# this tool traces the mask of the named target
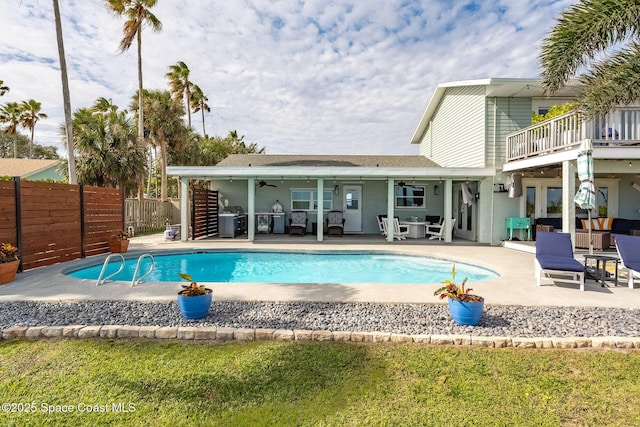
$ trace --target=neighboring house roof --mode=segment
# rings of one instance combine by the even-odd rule
[[[57,167],[60,160],[54,159],[44,159],[0,158],[0,176],[18,176],[22,178],[28,178],[38,174],[49,169]]]
[[[399,167],[403,168],[422,167],[439,167],[439,165],[423,156],[415,155],[295,155],[276,155],[254,154],[235,154],[226,158],[216,165],[216,167],[240,167],[247,166],[260,167],[279,166],[284,167],[293,166],[326,167]]]
[[[482,79],[450,82],[438,84],[411,139],[411,144],[419,144],[426,129],[437,109],[448,88],[471,86],[485,86],[485,97],[500,97],[507,98],[511,97],[526,98],[540,97],[545,96],[544,90],[541,79],[521,78],[486,78]],[[582,87],[579,83],[572,81],[555,96],[562,97],[575,97],[582,91]]]

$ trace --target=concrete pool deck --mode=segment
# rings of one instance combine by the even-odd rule
[[[378,236],[359,236],[328,239],[318,243],[314,237],[258,236],[256,241],[250,242],[245,239],[219,239],[182,242],[165,240],[161,234],[133,238],[126,257],[136,257],[144,253],[160,251],[221,249],[285,250],[328,250],[385,251],[403,254],[430,256],[480,265],[500,273],[498,278],[469,284],[475,294],[483,296],[488,305],[555,306],[640,308],[640,289],[629,289],[624,278],[617,287],[603,287],[596,281],[588,279],[583,293],[577,286],[544,280],[542,287],[537,287],[534,275],[534,254],[503,247],[493,247],[460,242],[449,244],[410,240],[401,242],[388,243]],[[173,301],[181,283],[160,283],[144,282],[131,288],[130,283],[111,282],[97,287],[94,281],[75,279],[65,275],[61,271],[79,266],[104,262],[106,254],[26,271],[19,274],[14,282],[0,286],[0,301],[49,301],[118,300]],[[433,293],[441,284],[404,285],[400,284],[267,284],[233,283],[206,283],[213,291],[214,299],[221,301],[302,301],[336,302],[413,303],[441,303]],[[464,278],[456,277],[457,282]]]

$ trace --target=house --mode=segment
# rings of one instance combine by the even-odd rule
[[[57,171],[61,160],[53,159],[40,159],[8,158],[0,158],[0,176],[19,177],[23,179],[34,181],[43,180],[62,181],[66,179]]]
[[[312,225],[322,223],[329,209],[342,210],[346,218],[345,234],[379,234],[376,215],[383,214],[403,219],[439,216],[445,219],[445,242],[450,242],[453,237],[497,246],[510,235],[507,225],[511,218],[525,218],[532,225],[538,217],[562,217],[563,228],[573,232],[576,156],[581,139],[594,137],[595,176],[600,198],[599,213],[611,216],[639,217],[640,195],[631,184],[640,170],[640,150],[638,136],[640,129],[640,108],[630,107],[591,121],[582,119],[576,112],[531,127],[531,111],[543,113],[552,106],[572,100],[581,90],[580,85],[570,84],[556,97],[544,97],[539,79],[490,78],[439,84],[435,90],[409,143],[419,145],[419,156],[289,155],[234,155],[211,167],[170,166],[166,172],[180,177],[183,194],[187,194],[189,179],[210,180],[210,188],[218,190],[226,205],[241,206],[248,215],[248,240],[254,240],[256,231],[255,214],[269,211],[277,200],[287,212],[300,209],[309,212],[309,232],[314,232],[319,241],[323,240],[322,228]],[[521,179],[522,193],[505,191],[508,182],[519,184]],[[187,226],[187,201],[182,198],[182,228]],[[393,241],[393,232],[386,239]]]

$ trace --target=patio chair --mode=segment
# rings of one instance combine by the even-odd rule
[[[343,236],[345,220],[344,216],[342,211],[338,211],[334,210],[328,212],[326,220],[327,230],[327,235]]]
[[[386,222],[385,221],[387,216],[379,214],[380,215],[376,215],[379,228],[380,234],[386,236],[387,234],[386,226]]]
[[[443,217],[439,224],[431,225],[427,225],[425,228],[425,236],[430,236],[428,237],[431,241],[435,239],[442,240],[445,236],[445,226],[444,228],[445,222]],[[451,221],[450,229],[453,230],[456,220],[454,217]]]
[[[409,234],[408,226],[400,225],[398,217],[393,217],[393,236],[394,240],[405,240],[407,235]],[[386,216],[382,218],[383,225],[384,231],[385,229],[384,235],[387,236],[388,234],[387,230],[389,226],[388,223],[388,219]]]
[[[640,278],[640,236],[636,236],[616,234],[615,237],[615,243],[621,262],[622,268],[627,270],[628,280],[628,287],[632,289],[634,288],[634,278]]]
[[[574,258],[571,236],[569,233],[541,232],[537,234],[536,246],[535,271],[537,281],[537,286],[541,286],[541,280],[543,276],[565,282],[578,284],[581,291],[584,291],[586,267]]]
[[[306,233],[308,220],[306,211],[292,211],[289,220],[289,229],[290,235],[303,235]]]

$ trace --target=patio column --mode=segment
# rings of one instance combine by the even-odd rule
[[[387,198],[387,242],[394,242],[394,233],[393,220],[394,216],[395,196],[395,186],[394,179],[390,178],[388,179]]]
[[[323,241],[323,234],[324,214],[323,210],[324,202],[324,182],[323,178],[318,178],[317,183],[317,187],[318,199],[317,201],[318,205],[316,210],[317,214],[317,219],[316,217],[317,225],[317,241]]]
[[[447,243],[451,243],[452,239],[452,229],[451,224],[452,220],[453,208],[452,210],[453,199],[452,195],[453,191],[452,180],[447,178],[444,182],[444,218],[445,220],[443,226],[445,227],[444,240]]]
[[[567,232],[571,234],[572,242],[575,242],[575,215],[576,217],[574,198],[576,192],[575,187],[576,165],[574,161],[568,160],[562,162],[562,222],[563,232]]]
[[[188,185],[189,179],[184,177],[180,177],[181,198],[180,199],[180,220],[181,228],[180,238],[182,242],[186,242],[189,236],[188,211],[188,202],[189,196]]]
[[[248,201],[247,232],[249,241],[255,241],[255,178],[248,178]]]

